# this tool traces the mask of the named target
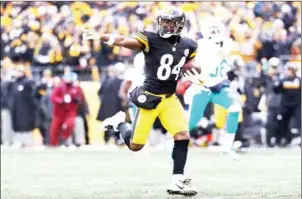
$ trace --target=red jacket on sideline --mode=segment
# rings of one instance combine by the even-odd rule
[[[53,104],[53,116],[59,116],[72,115],[76,116],[78,106],[83,102],[84,98],[82,90],[78,85],[70,84],[68,84],[64,82],[62,82],[60,86],[54,88],[54,89],[51,94],[51,100]]]

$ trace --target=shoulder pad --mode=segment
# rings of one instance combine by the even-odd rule
[[[155,35],[156,33],[149,31],[144,30],[142,31],[138,31],[136,35],[133,37],[137,40],[142,44],[143,44],[143,46],[142,50],[147,53],[149,52],[150,48],[150,42]]]
[[[191,59],[195,57],[197,52],[198,45],[196,41],[190,38],[185,37],[183,38],[185,42],[188,46],[190,50],[190,54],[189,59]]]

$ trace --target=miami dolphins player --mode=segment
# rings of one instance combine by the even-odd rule
[[[225,37],[224,25],[216,19],[211,19],[202,24],[203,26],[202,32],[203,38],[198,41],[198,50],[195,58],[196,66],[201,69],[201,73],[199,73],[194,69],[185,72],[184,77],[193,83],[187,92],[193,97],[191,102],[190,111],[189,130],[196,128],[198,123],[203,116],[206,106],[211,102],[219,105],[225,108],[228,112],[226,124],[226,129],[224,135],[222,148],[224,153],[230,154],[234,159],[238,159],[238,155],[231,149],[238,126],[238,119],[241,108],[239,100],[239,94],[229,87],[229,83],[227,73],[231,68],[228,64],[227,58],[231,49],[232,40]]]
[[[119,95],[123,101],[129,101],[130,97],[130,92],[132,92],[137,86],[142,84],[145,78],[144,73],[144,63],[145,61],[144,54],[141,52],[134,57],[133,63],[133,67],[127,68],[127,69],[124,74],[124,81],[122,82]],[[137,113],[137,108],[134,104],[130,102],[129,111],[130,119],[132,123],[133,124],[135,120],[135,117]]]

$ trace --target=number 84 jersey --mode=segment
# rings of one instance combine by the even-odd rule
[[[184,37],[179,37],[173,36],[170,38],[161,38],[158,33],[147,31],[143,31],[137,33],[134,38],[138,40],[142,45],[142,50],[145,56],[145,61],[144,74],[145,72],[144,89],[147,91],[156,94],[171,94],[175,93],[177,82],[181,76],[181,69],[186,62],[195,57],[197,49],[197,42],[191,39]]]

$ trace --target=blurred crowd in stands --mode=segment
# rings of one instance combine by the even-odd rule
[[[83,41],[81,27],[101,33],[117,33],[128,37],[142,29],[155,30],[155,17],[158,12],[172,4],[180,8],[185,12],[187,19],[184,34],[195,39],[203,38],[199,31],[203,24],[199,21],[210,14],[222,20],[226,25],[227,35],[234,40],[230,62],[234,69],[228,74],[235,88],[242,96],[242,120],[236,140],[244,146],[252,144],[288,146],[293,139],[301,135],[301,78],[301,2],[117,2],[66,2],[1,2],[1,121],[2,144],[22,143],[29,146],[32,142],[29,132],[36,128],[40,130],[45,145],[59,145],[59,135],[65,140],[73,135],[75,145],[89,144],[88,127],[85,115],[89,113],[83,92],[79,86],[79,81],[98,81],[102,82],[99,92],[101,103],[106,97],[109,102],[116,98],[114,111],[100,107],[99,120],[109,117],[121,109],[125,110],[131,106],[126,97],[121,97],[119,91],[126,80],[123,74],[135,65],[134,60],[138,53],[124,48],[110,46],[98,40],[90,41]],[[221,119],[215,119],[214,114],[223,112],[218,107],[209,107],[207,116],[201,123],[200,127],[191,133],[196,145],[219,144],[219,130],[223,124],[218,124]],[[189,83],[179,81],[178,94],[181,99]],[[120,143],[119,136],[111,132],[105,132],[105,142],[113,135],[116,139],[116,143]],[[155,129],[162,129],[160,123],[155,125]],[[112,89],[118,92],[113,94]],[[188,106],[183,101],[184,107]]]

